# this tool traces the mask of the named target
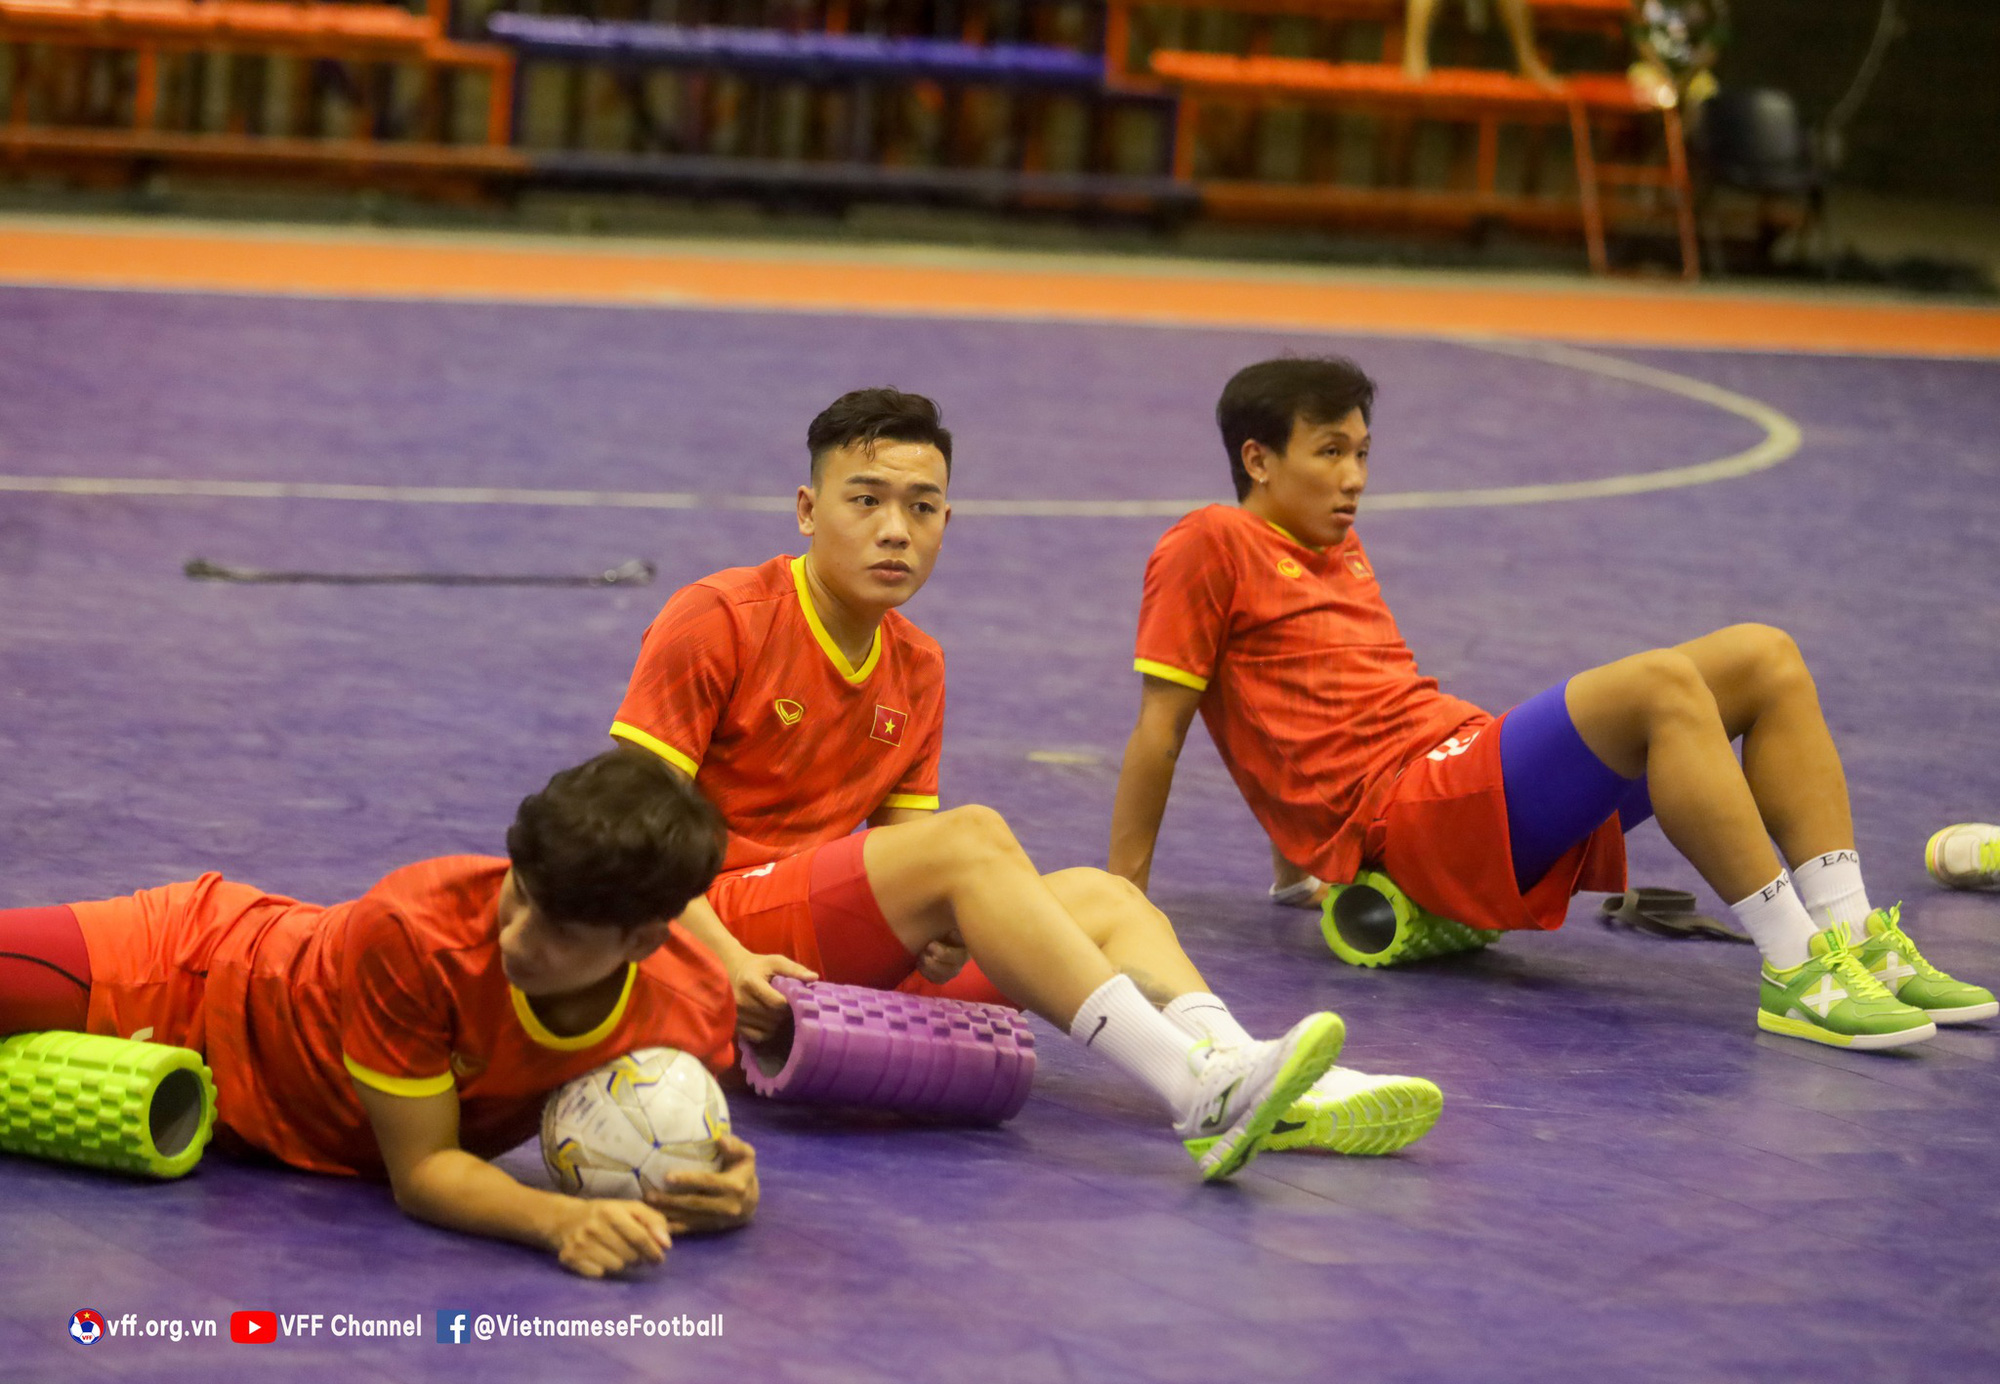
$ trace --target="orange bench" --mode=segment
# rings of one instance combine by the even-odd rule
[[[254,41],[261,49],[295,43],[316,50],[331,40],[356,48],[420,49],[431,40],[442,37],[441,18],[385,4],[296,4],[262,0],[0,0],[0,32],[12,37],[43,39],[88,35],[110,47],[182,41],[199,44]]]
[[[1400,53],[1407,0],[1106,0],[1105,45],[1107,80],[1113,86],[1157,86],[1142,58],[1135,66],[1131,54],[1136,12],[1166,10],[1213,11],[1260,16],[1342,21],[1378,22],[1384,25],[1383,60],[1392,62]],[[1632,19],[1633,0],[1530,0],[1530,8],[1540,28],[1591,31],[1622,35]]]
[[[347,146],[376,146],[374,141],[157,133],[161,55],[213,51],[365,63],[399,61],[420,64],[428,73],[450,68],[485,72],[489,80],[483,145],[490,152],[472,162],[490,164],[511,139],[513,57],[505,47],[455,42],[444,33],[445,2],[418,13],[395,5],[284,3],[279,0],[0,0],[0,41],[14,45],[15,77],[12,100],[0,141],[13,150],[185,155],[210,148],[257,162],[312,160],[350,161]],[[74,50],[126,50],[136,54],[131,125],[125,130],[30,126],[27,121],[27,44]],[[473,146],[430,145],[427,151],[383,155],[389,144],[369,150],[367,160],[427,165],[451,162],[453,153],[470,156]]]
[[[1663,187],[1673,197],[1684,278],[1697,278],[1699,262],[1682,129],[1677,110],[1642,102],[1623,75],[1575,75],[1553,90],[1507,72],[1435,68],[1427,81],[1411,82],[1398,66],[1161,50],[1152,53],[1151,71],[1176,89],[1180,98],[1175,156],[1175,175],[1193,182],[1197,127],[1204,102],[1244,105],[1305,104],[1475,122],[1480,132],[1473,189],[1450,192],[1209,180],[1200,183],[1204,204],[1221,211],[1270,212],[1293,208],[1368,210],[1463,221],[1492,216],[1528,223],[1572,223],[1580,215],[1593,270],[1606,271],[1604,185]],[[1552,209],[1547,200],[1500,192],[1496,186],[1499,123],[1568,124],[1572,138],[1578,190],[1577,209]],[[1666,165],[1605,163],[1594,156],[1594,118],[1647,119],[1661,120]]]

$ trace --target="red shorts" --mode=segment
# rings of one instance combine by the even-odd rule
[[[1022,1005],[1002,994],[984,974],[976,963],[969,961],[956,976],[945,982],[932,982],[915,971],[896,987],[900,992],[931,997],[941,997],[1003,1006],[1017,1011],[1023,1009]]]
[[[785,955],[816,972],[823,980],[889,990],[914,972],[916,960],[890,928],[870,887],[863,862],[865,830],[762,866],[734,871],[717,878],[706,896],[727,929],[752,952]]]
[[[828,981],[1021,1008],[997,990],[974,962],[946,983],[931,982],[915,970],[916,960],[888,926],[866,876],[863,860],[864,831],[763,866],[735,871],[718,878],[706,896],[729,931],[751,951],[787,955]]]
[[[1387,873],[1405,893],[1429,911],[1472,927],[1496,930],[1551,930],[1562,926],[1572,894],[1584,890],[1614,892],[1626,889],[1625,839],[1615,813],[1588,838],[1565,854],[1524,894],[1515,883],[1500,750],[1500,720],[1495,721],[1461,731],[1402,769],[1382,810],[1368,828],[1363,851],[1364,863]]]
[[[153,1041],[208,1052],[204,1002],[210,974],[245,955],[268,924],[289,911],[315,908],[210,874],[194,880],[141,891],[130,896],[70,905],[90,957],[89,1032],[125,1037],[144,1036]]]

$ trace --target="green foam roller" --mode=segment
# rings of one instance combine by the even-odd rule
[[[190,1049],[113,1037],[54,1031],[20,1034],[0,1041],[0,1150],[164,1179],[178,1177],[195,1167],[212,1134],[216,1094],[211,1073],[198,1054]]]
[[[1351,884],[1332,886],[1322,907],[1322,933],[1334,954],[1350,965],[1372,968],[1397,965],[1484,947],[1499,939],[1499,932],[1472,928],[1424,910],[1385,874],[1378,871],[1362,871]]]

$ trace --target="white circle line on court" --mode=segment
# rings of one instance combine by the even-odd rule
[[[1466,347],[1544,362],[1663,391],[1709,405],[1759,425],[1766,436],[1738,453],[1690,465],[1583,480],[1471,489],[1392,492],[1374,495],[1365,502],[1367,512],[1520,505],[1622,496],[1701,485],[1746,476],[1780,464],[1798,451],[1803,436],[1796,422],[1776,408],[1741,394],[1685,375],[1562,344],[1460,335],[1448,339]],[[348,501],[417,504],[733,511],[791,513],[796,505],[791,495],[747,496],[665,491],[625,491],[507,487],[431,487],[333,483],[117,477],[0,475],[0,491],[86,496]],[[953,502],[953,510],[974,517],[1176,517],[1214,501],[1214,497],[1194,499],[969,499]]]

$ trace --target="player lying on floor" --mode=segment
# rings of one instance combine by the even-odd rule
[[[1757,1024],[1767,1031],[1839,1046],[1882,1049],[1930,1038],[1937,1024],[1984,1019],[2000,1009],[1988,991],[1950,979],[1925,960],[1899,925],[1899,908],[1871,909],[1860,871],[1843,771],[1806,666],[1791,638],[1767,625],[1741,625],[1584,671],[1495,718],[1423,678],[1390,613],[1353,523],[1368,480],[1373,383],[1352,361],[1284,358],[1245,368],[1228,383],[1216,408],[1239,504],[1203,507],[1168,529],[1147,565],[1136,646],[1141,706],[1124,758],[1112,820],[1111,870],[1144,887],[1183,738],[1197,710],[1274,850],[1275,896],[1324,894],[1320,880],[1350,881],[1363,866],[1382,869],[1422,908],[1477,929],[1555,929],[1577,889],[1624,889],[1623,830],[1655,814],[1668,838],[1731,907],[1764,956]]]
[[[1039,1014],[1150,1087],[1207,1178],[1227,1177],[1262,1148],[1318,1138],[1356,1152],[1385,1151],[1421,1135],[1436,1118],[1440,1097],[1428,1082],[1328,1071],[1342,1036],[1336,1015],[1311,1015],[1277,1041],[1252,1041],[1184,954],[1167,919],[1127,883],[1092,869],[1041,875],[998,814],[977,806],[937,812],[945,675],[940,647],[896,610],[928,580],[949,520],[950,435],[929,398],[878,388],[842,396],[808,428],[809,477],[796,496],[806,554],[715,574],[676,592],[650,627],[611,734],[653,752],[693,778],[728,820],[731,835],[723,873],[682,922],[716,949],[730,971],[744,1033],[768,1035],[783,1004],[768,982],[776,973],[891,989],[919,972],[938,983],[976,961],[945,993],[1011,1002]]]
[[[569,1268],[590,1278],[663,1257],[673,1234],[746,1224],[759,1200],[754,1155],[747,1142],[724,1134],[720,1171],[678,1174],[655,1202],[581,1199],[524,1186],[486,1160],[531,1137],[552,1090],[627,1051],[656,1045],[684,1050],[718,1072],[732,1062],[734,1010],[726,977],[706,949],[669,924],[712,879],[723,856],[723,825],[700,793],[652,758],[617,749],[559,774],[522,804],[507,837],[508,859],[464,855],[428,860],[391,872],[358,900],[322,908],[208,875],[120,899],[0,913],[0,1035],[53,1028],[146,1039],[202,1051],[216,1079],[218,1142],[314,1172],[388,1178],[398,1205],[418,1220],[549,1249]]]

